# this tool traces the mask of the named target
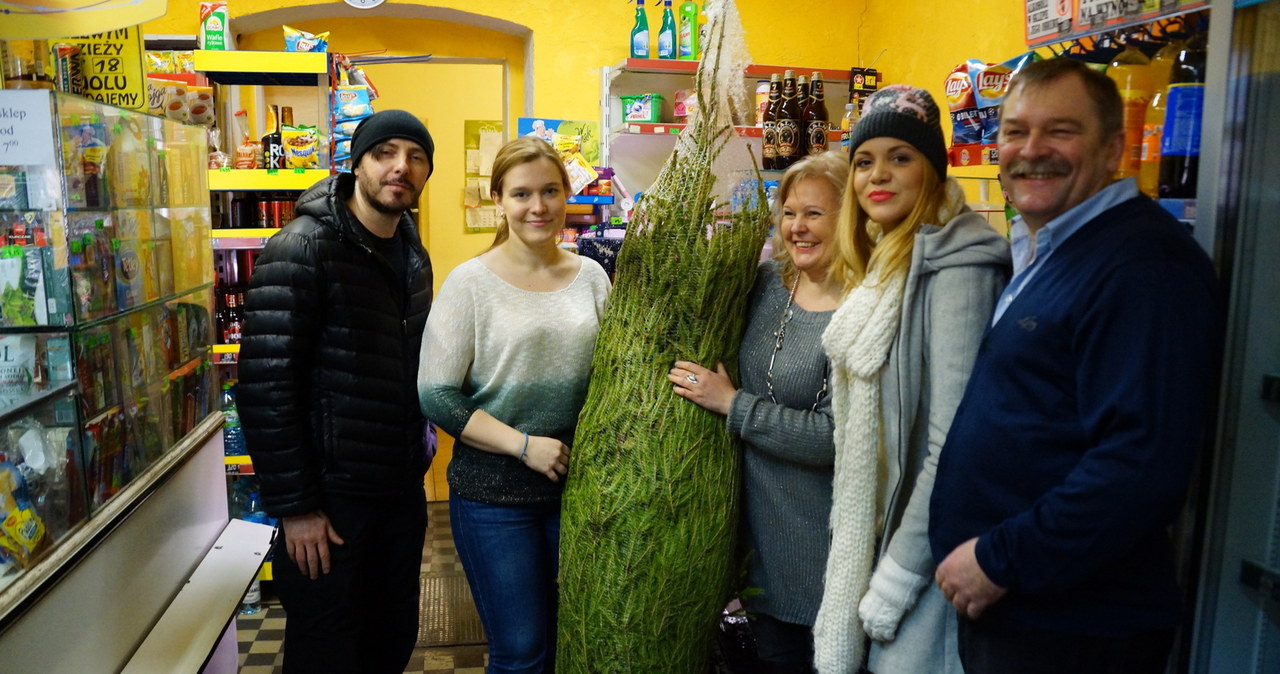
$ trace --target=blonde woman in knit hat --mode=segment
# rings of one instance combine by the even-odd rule
[[[851,138],[852,166],[835,238],[837,251],[830,273],[851,288],[823,334],[823,344],[832,364],[835,459],[831,544],[822,603],[815,626],[816,666],[822,674],[858,672],[870,637],[868,669],[876,674],[960,674],[955,611],[932,582],[934,566],[928,538],[928,507],[939,454],[985,330],[1010,270],[1009,244],[965,204],[963,190],[947,175],[946,153],[937,105],[925,90],[894,84],[871,95]]]
[[[740,390],[730,380],[723,365],[712,368],[681,360],[667,373],[675,393],[707,409],[726,416],[728,429],[744,441],[743,544],[748,568],[747,586],[756,591],[741,598],[752,616],[759,660],[750,671],[765,674],[807,674],[812,671],[813,647],[812,625],[818,611],[829,542],[828,519],[831,508],[832,468],[835,453],[828,381],[829,363],[821,347],[821,336],[845,289],[829,272],[837,221],[849,168],[845,154],[829,152],[798,161],[783,175],[779,188],[773,259],[760,266],[751,298],[748,323],[739,351]]]

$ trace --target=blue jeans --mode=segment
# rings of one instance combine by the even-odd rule
[[[490,674],[520,673],[539,674],[554,672],[557,600],[558,549],[560,525],[559,503],[506,506],[484,504],[450,494],[450,515],[453,537],[488,641]]]

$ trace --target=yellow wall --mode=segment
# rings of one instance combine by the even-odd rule
[[[310,32],[330,31],[330,50],[351,54],[366,52],[506,59],[510,65],[509,117],[528,116],[568,119],[599,119],[600,68],[624,60],[635,7],[620,0],[404,0],[351,16],[338,15],[353,12],[335,0],[319,3],[302,0],[236,0],[231,6],[233,32],[239,18],[263,28],[240,38],[240,49],[283,49],[279,22]],[[941,84],[950,70],[965,59],[1004,60],[1023,51],[1023,4],[1012,0],[952,0],[948,2],[872,2],[868,0],[737,0],[751,58],[755,63],[840,69],[873,63],[884,75],[885,83],[907,83],[928,89],[947,113]],[[434,261],[437,285],[454,266],[484,248],[492,235],[463,235],[461,217],[462,119],[501,119],[501,102],[492,98],[494,70],[478,66],[375,66],[368,71],[384,97],[375,107],[409,109],[426,121],[436,142],[436,171],[428,185],[424,240]],[[143,25],[146,34],[195,34],[198,3],[176,0],[165,17]],[[442,437],[441,453],[427,483],[432,499],[447,495],[442,473],[452,449],[448,438]],[[661,10],[651,0],[647,8],[651,34],[660,26]],[[954,169],[961,176],[995,176],[992,168]],[[976,182],[965,180],[972,200],[978,200]],[[264,13],[276,23],[265,28]]]
[[[391,54],[428,53],[443,56],[480,56],[506,58],[513,64],[510,115],[592,120],[599,117],[599,68],[623,60],[635,7],[624,1],[406,0],[350,16],[334,17],[335,12],[350,11],[338,2],[313,3],[302,0],[238,0],[232,6],[233,30],[239,17],[250,17],[265,12],[305,31],[330,30],[332,49],[349,53],[384,49]],[[901,82],[926,87],[942,103],[942,81],[953,66],[972,56],[992,61],[1006,59],[1026,50],[1023,41],[1023,4],[1014,0],[953,0],[949,2],[884,2],[828,0],[737,0],[748,46],[754,62],[833,68],[875,64],[889,83]],[[171,2],[169,15],[143,26],[144,33],[189,34],[197,32],[196,2]],[[475,242],[461,235],[429,241],[445,259],[454,259],[476,248]],[[248,48],[280,49],[284,40],[276,28],[247,37]],[[460,21],[478,23],[499,18],[516,35],[461,25]],[[453,208],[456,192],[445,196],[432,185],[430,203],[438,209]],[[380,16],[390,11],[451,19],[455,22]],[[652,0],[647,7],[651,31],[655,33],[662,13]],[[994,176],[994,169],[956,169],[958,175]]]

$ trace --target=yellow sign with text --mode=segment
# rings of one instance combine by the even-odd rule
[[[84,95],[100,102],[124,108],[147,112],[149,107],[143,57],[143,43],[140,30],[135,26],[81,37],[66,38],[65,42],[78,46],[81,50],[82,70],[86,88]]]

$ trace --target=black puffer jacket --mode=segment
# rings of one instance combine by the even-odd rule
[[[369,234],[345,206],[355,184],[351,174],[337,174],[321,181],[300,196],[296,219],[269,240],[257,261],[248,290],[239,366],[238,403],[247,446],[261,483],[261,496],[267,513],[277,517],[307,513],[322,506],[322,493],[376,497],[421,487],[425,466],[422,436],[423,419],[417,399],[416,376],[421,337],[431,302],[432,276],[430,262],[409,216],[402,217],[398,231],[408,250],[408,285],[401,288],[389,262],[368,243]]]

